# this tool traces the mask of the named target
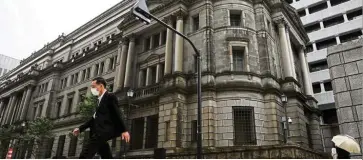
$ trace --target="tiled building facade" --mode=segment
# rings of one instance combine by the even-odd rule
[[[40,116],[52,118],[56,126],[54,142],[50,145],[54,152],[49,156],[60,155],[71,157],[78,156],[82,147],[81,140],[65,136],[81,123],[78,113],[77,105],[82,99],[82,95],[89,93],[89,84],[91,79],[97,76],[103,76],[111,86],[110,89],[119,96],[120,106],[125,109],[132,138],[128,156],[152,154],[154,148],[166,148],[168,153],[177,152],[179,148],[193,148],[196,144],[197,99],[196,95],[195,60],[192,47],[170,31],[153,22],[149,25],[145,25],[136,20],[129,12],[134,0],[123,1],[68,35],[63,35],[23,62],[5,78],[10,79],[1,85],[0,93],[2,124],[19,124],[23,121],[28,121]],[[186,0],[170,1],[149,0],[148,4],[152,14],[162,19],[177,30],[187,35],[200,50],[202,57],[202,125],[203,147],[222,147],[252,145],[262,146],[283,144],[284,129],[282,119],[284,112],[281,95],[288,95],[287,111],[292,120],[289,139],[294,143],[318,151],[323,151],[319,125],[319,114],[313,94],[304,49],[308,39],[295,10],[284,1],[276,0],[261,0],[257,1],[237,0],[217,1],[211,0],[190,1]],[[109,141],[114,151],[119,151],[120,139]],[[135,96],[127,99],[126,92],[131,89],[135,91]]]

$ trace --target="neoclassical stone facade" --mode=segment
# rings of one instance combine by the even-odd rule
[[[150,25],[145,25],[136,20],[129,11],[134,1],[123,1],[68,35],[63,35],[21,63],[21,65],[8,74],[0,90],[2,125],[10,124],[18,125],[23,121],[29,121],[38,116],[52,118],[56,125],[52,156],[59,155],[70,157],[78,156],[82,147],[81,140],[77,141],[66,136],[72,129],[82,123],[79,118],[77,105],[84,95],[89,93],[89,82],[93,77],[102,76],[111,84],[111,90],[116,93],[129,123],[132,139],[127,156],[153,154],[153,148],[166,148],[168,153],[173,153],[196,146],[196,122],[197,114],[196,79],[195,74],[196,70],[194,53],[190,45],[180,37],[152,21]],[[207,148],[217,148],[253,145],[258,146],[283,145],[284,129],[282,120],[285,114],[281,94],[288,95],[287,114],[292,120],[289,140],[294,144],[317,151],[323,151],[319,125],[320,117],[312,91],[304,48],[308,39],[295,10],[283,1],[277,0],[223,0],[183,0],[171,1],[148,0],[148,6],[153,14],[189,37],[201,52],[202,58],[202,126],[203,146]],[[120,139],[116,139],[110,142],[114,152],[120,151]],[[136,92],[134,97],[128,98],[125,93],[131,89]]]

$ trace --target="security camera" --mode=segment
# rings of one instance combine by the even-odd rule
[[[292,120],[289,116],[288,118],[288,123],[291,124],[292,122]]]

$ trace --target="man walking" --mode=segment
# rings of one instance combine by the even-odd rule
[[[98,96],[98,106],[93,116],[86,122],[78,128],[75,128],[73,131],[74,136],[78,136],[80,132],[82,132],[88,128],[90,128],[90,136],[87,142],[85,142],[85,146],[80,154],[80,159],[92,159],[95,154],[98,153],[102,159],[113,159],[109,144],[106,142],[111,139],[112,139],[121,135],[122,139],[129,143],[130,137],[129,133],[127,129],[121,116],[121,113],[118,107],[118,103],[117,98],[114,94],[107,92],[106,87],[106,82],[102,77],[97,77],[92,80],[91,87],[91,91],[93,95]]]

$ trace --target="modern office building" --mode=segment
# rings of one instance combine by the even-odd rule
[[[25,121],[31,121],[38,117],[50,117],[55,124],[54,138],[45,143],[48,149],[39,158],[49,158],[55,156],[77,157],[82,149],[81,139],[67,137],[68,133],[82,123],[77,105],[90,90],[89,85],[93,77],[101,76],[105,78],[119,99],[120,107],[124,108],[131,133],[131,144],[127,156],[152,156],[154,148],[165,148],[170,155],[187,151],[195,152],[197,136],[197,124],[196,67],[194,53],[190,45],[179,36],[152,21],[149,26],[137,21],[130,11],[136,0],[124,0],[66,36],[63,35],[29,57],[3,78],[5,82],[0,85],[1,124],[18,126]],[[226,0],[222,1],[204,0],[149,0],[148,4],[150,12],[189,37],[202,54],[202,141],[206,151],[214,153],[207,156],[223,158],[318,158],[323,149],[320,131],[320,114],[313,95],[304,49],[309,40],[296,11],[283,0]],[[18,148],[14,158],[32,158],[30,145],[26,148]],[[120,151],[120,138],[110,141],[113,152]],[[135,96],[126,97],[128,90],[134,90]],[[294,143],[287,145],[283,145],[290,141]],[[14,139],[10,144],[18,142]]]
[[[327,48],[338,44],[345,43],[358,38],[362,37],[363,27],[362,7],[363,1],[361,0],[287,0],[297,11],[300,17],[306,31],[310,39],[309,45],[306,46],[307,59],[309,64],[311,81],[313,86],[314,96],[318,101],[318,106],[323,114],[322,126],[326,151],[330,151],[331,145],[331,139],[333,135],[339,134],[338,122],[332,85],[327,62]]]
[[[6,74],[6,73],[14,68],[20,64],[20,60],[0,54],[0,77]]]

